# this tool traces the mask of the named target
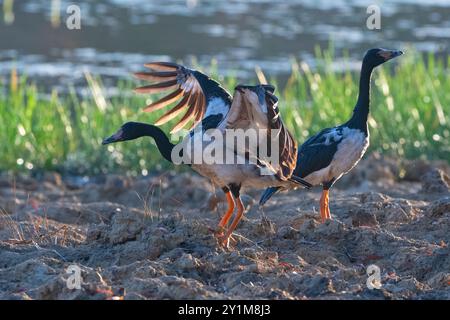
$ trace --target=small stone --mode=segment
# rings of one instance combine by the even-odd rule
[[[369,210],[363,208],[360,210],[350,210],[349,214],[351,218],[352,222],[352,225],[355,227],[366,226],[375,227],[379,225],[375,214]]]
[[[391,198],[388,196],[384,194],[376,192],[366,192],[368,193],[363,193],[360,195],[360,199],[361,203],[376,202],[385,202],[390,200]]]
[[[201,264],[198,259],[197,259],[190,254],[184,254],[178,259],[177,263],[180,268],[184,270],[190,270],[198,268]]]
[[[279,228],[277,232],[277,236],[280,238],[287,239],[296,239],[299,235],[299,231],[289,226],[283,226]]]

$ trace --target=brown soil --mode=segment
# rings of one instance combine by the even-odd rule
[[[212,299],[221,298],[250,299],[450,299],[450,215],[449,168],[446,163],[429,163],[422,161],[396,161],[372,155],[336,184],[330,195],[333,220],[323,224],[319,223],[318,204],[320,189],[309,191],[300,190],[275,195],[261,211],[256,204],[261,191],[251,191],[243,198],[249,210],[236,231],[230,250],[225,250],[218,245],[213,233],[224,207],[220,190],[214,190],[208,181],[192,173],[168,173],[153,177],[136,179],[110,175],[102,179],[61,178],[58,174],[47,174],[37,179],[7,175],[0,176],[0,299]],[[372,263],[381,269],[381,290],[366,287],[367,268]],[[66,281],[71,275],[65,271],[72,265],[80,266],[82,279],[81,289],[68,289]]]

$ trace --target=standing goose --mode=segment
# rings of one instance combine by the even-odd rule
[[[144,136],[153,137],[161,154],[170,162],[174,162],[174,157],[182,156],[195,171],[208,178],[225,192],[228,204],[228,209],[218,225],[218,234],[224,245],[228,246],[230,237],[243,215],[244,209],[240,195],[241,188],[251,187],[264,188],[271,186],[290,188],[302,185],[310,188],[310,184],[292,174],[297,160],[297,144],[282,122],[277,104],[278,100],[274,94],[274,87],[269,85],[247,86],[240,85],[236,87],[233,98],[216,82],[202,73],[176,64],[159,62],[147,64],[154,71],[136,74],[140,79],[156,81],[156,83],[135,89],[139,93],[153,93],[174,88],[172,93],[146,107],[144,111],[156,111],[180,99],[181,101],[164,114],[155,124],[160,125],[172,119],[183,111],[187,110],[171,132],[176,132],[188,124],[189,120],[193,120],[190,131],[181,143],[176,145],[171,143],[165,133],[154,125],[132,122],[126,123],[113,135],[102,142],[104,144],[135,139]],[[263,142],[259,141],[257,146],[240,146],[235,143],[228,143],[227,135],[237,129],[244,130],[252,129],[264,133]],[[232,163],[224,161],[192,163],[189,155],[201,154],[212,145],[217,150],[230,151],[233,156]],[[266,143],[269,150],[278,146],[277,161],[273,162],[261,155],[259,149],[261,143]],[[231,225],[227,227],[236,206],[237,211]],[[208,146],[204,146],[204,141],[212,141]],[[272,136],[272,132],[278,133]]]
[[[403,54],[400,50],[388,50],[376,48],[368,50],[365,55],[362,64],[359,86],[359,95],[351,118],[344,124],[331,128],[326,128],[308,139],[298,150],[297,163],[293,174],[302,178],[314,186],[321,185],[323,189],[320,201],[320,212],[322,223],[331,218],[329,204],[329,190],[340,177],[350,171],[360,160],[369,146],[369,133],[367,124],[370,102],[370,88],[371,76],[373,69],[387,61]],[[262,195],[260,201],[261,206],[274,194],[284,188],[280,187],[269,187]]]

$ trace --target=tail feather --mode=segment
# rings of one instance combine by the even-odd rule
[[[289,179],[289,180],[302,185],[306,188],[309,189],[312,187],[312,184],[311,184],[305,180],[295,175],[292,175]]]
[[[281,188],[279,187],[270,187],[266,189],[262,195],[259,202],[259,205],[262,206],[271,198],[271,196],[278,192]]]

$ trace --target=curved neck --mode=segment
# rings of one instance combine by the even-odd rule
[[[171,154],[172,150],[175,145],[169,141],[169,139],[165,133],[159,128],[155,126],[143,123],[139,123],[140,129],[139,127],[140,136],[148,136],[152,137],[155,141],[158,149],[162,156],[167,160],[172,163]]]
[[[347,124],[349,127],[359,129],[367,133],[367,121],[369,112],[370,102],[370,86],[371,78],[373,67],[369,66],[363,62],[361,70],[359,85],[359,92],[358,99],[351,118]]]

